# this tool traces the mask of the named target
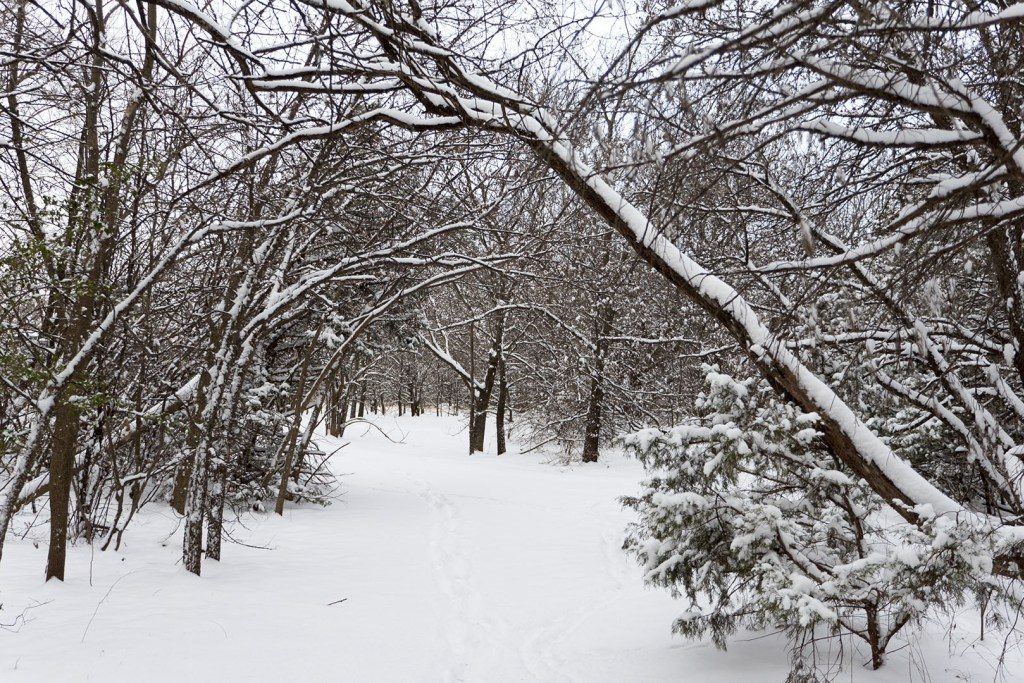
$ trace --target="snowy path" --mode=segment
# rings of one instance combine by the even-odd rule
[[[150,505],[128,533],[126,550],[119,554],[74,549],[67,585],[40,583],[46,548],[14,541],[0,569],[0,623],[9,624],[25,613],[13,631],[0,630],[0,681],[385,681],[504,682],[782,681],[789,667],[779,638],[750,638],[735,643],[727,653],[669,636],[670,623],[681,607],[662,591],[646,590],[620,548],[627,516],[616,498],[634,490],[641,473],[636,463],[617,459],[605,464],[568,468],[545,464],[539,456],[465,455],[465,436],[457,420],[425,417],[380,423],[400,444],[364,428],[351,429],[333,464],[343,483],[341,500],[330,506],[290,508],[282,520],[269,515],[245,516],[231,534],[249,546],[226,544],[223,564],[208,563],[200,580],[175,566],[181,536],[174,517],[165,507]],[[906,681],[909,664],[897,658],[883,675],[856,670],[856,680]],[[930,680],[954,680],[955,671],[939,668]],[[330,452],[343,443],[324,436],[321,447]]]

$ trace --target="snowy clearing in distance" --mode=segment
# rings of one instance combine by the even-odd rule
[[[165,505],[149,504],[128,529],[121,552],[98,552],[82,542],[69,553],[68,581],[43,583],[46,529],[40,525],[23,538],[30,515],[17,519],[0,571],[0,681],[480,681],[672,681],[782,683],[789,671],[785,640],[779,635],[737,634],[727,653],[670,635],[671,622],[686,606],[663,591],[644,588],[639,570],[620,548],[630,513],[621,509],[617,497],[634,492],[643,473],[638,463],[612,454],[596,465],[556,466],[539,454],[467,455],[464,423],[455,417],[378,418],[378,422],[399,444],[360,424],[349,426],[345,440],[317,434],[322,449],[329,453],[349,441],[331,460],[341,480],[340,498],[329,507],[288,507],[282,520],[271,514],[248,514],[230,524],[231,541],[225,545],[223,563],[208,562],[200,579],[180,567],[181,531],[178,517]],[[977,615],[968,611],[953,624],[952,637],[944,640],[942,623],[894,644],[882,671],[865,670],[863,651],[848,657],[839,681],[999,681],[993,663],[1002,645],[1001,633],[977,641]],[[1022,657],[1013,651],[1002,680],[1024,680]]]

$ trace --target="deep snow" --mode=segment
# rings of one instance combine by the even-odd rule
[[[781,683],[788,670],[784,641],[777,635],[739,634],[726,652],[671,636],[670,623],[685,606],[663,591],[643,588],[640,573],[620,549],[628,515],[616,499],[635,490],[643,472],[637,463],[615,455],[596,465],[561,467],[538,455],[465,455],[466,435],[459,417],[379,418],[392,441],[366,426],[351,426],[344,440],[318,437],[327,453],[350,441],[331,461],[342,482],[338,501],[325,508],[310,505],[289,508],[282,520],[271,514],[247,514],[232,525],[231,536],[245,545],[227,542],[222,563],[206,562],[201,579],[188,574],[179,565],[180,530],[177,517],[164,505],[148,505],[131,525],[121,552],[98,552],[82,544],[70,553],[67,583],[42,583],[45,549],[42,525],[9,542],[0,573],[0,681],[483,681],[672,681]],[[936,635],[940,625],[900,643],[881,673],[863,669],[864,655],[853,653],[839,679],[875,682],[993,680],[992,654],[1001,648],[1002,638],[975,639],[976,616],[966,611],[947,641]],[[1020,655],[1012,655],[1007,680],[1024,680]],[[31,518],[22,516],[14,529],[21,534]]]

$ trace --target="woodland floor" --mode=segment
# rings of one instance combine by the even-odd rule
[[[327,453],[348,442],[331,460],[341,482],[337,501],[329,506],[290,507],[283,519],[255,512],[233,521],[222,563],[206,562],[202,579],[186,573],[177,561],[181,532],[177,518],[165,505],[148,505],[130,527],[121,552],[99,552],[82,543],[70,553],[67,584],[42,583],[45,529],[23,515],[9,544],[0,573],[0,681],[448,681],[783,682],[788,669],[784,640],[778,635],[738,634],[727,653],[670,635],[671,620],[685,607],[663,591],[643,588],[639,571],[620,549],[628,515],[616,499],[635,490],[643,473],[638,464],[615,455],[596,465],[561,466],[538,454],[466,455],[464,424],[458,417],[377,418],[394,442],[365,426],[351,426],[344,439],[318,438]],[[901,641],[882,672],[867,672],[849,640],[842,643],[846,656],[838,681],[1000,681],[989,661],[1002,645],[1001,637],[977,642],[975,614],[954,619],[951,639],[940,637],[946,621]],[[1014,655],[1002,680],[1024,680],[1020,655]]]

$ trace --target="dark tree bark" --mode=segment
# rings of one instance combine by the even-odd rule
[[[214,482],[210,491],[207,530],[206,559],[220,561],[221,555],[222,537],[227,475],[227,464],[219,458],[212,467]]]
[[[201,374],[196,396],[197,402],[194,415],[190,416],[189,427],[186,437],[186,446],[184,454],[175,471],[175,476],[171,499],[171,507],[180,515],[185,515],[186,502],[194,459],[194,450],[198,441],[198,426],[194,423],[205,410],[206,396],[210,381],[210,375],[208,370],[204,370]],[[212,353],[207,353],[207,361],[212,357]]]
[[[476,412],[475,407],[477,399],[476,393],[475,364],[475,321],[471,321],[470,326],[469,353],[470,358],[469,369],[469,400],[468,404],[469,412],[469,428],[470,438],[469,451],[471,455],[474,452],[473,445],[473,435],[475,432],[475,424]]]
[[[408,387],[410,396],[410,414],[413,416],[418,416],[422,414],[422,410],[420,392],[413,381],[409,381]]]
[[[348,391],[347,388],[341,396],[340,403],[336,403],[334,409],[335,413],[334,420],[335,427],[334,436],[339,437],[343,436],[347,420],[348,406],[349,402]]]
[[[484,447],[486,427],[486,418],[494,388],[497,374],[497,368],[502,358],[502,348],[504,328],[504,313],[498,316],[495,338],[488,356],[488,362],[482,386],[473,386],[474,402],[473,400],[470,440],[470,453],[483,451]]]
[[[298,384],[293,401],[291,423],[286,439],[284,460],[275,507],[275,512],[279,515],[283,515],[284,504],[297,447],[297,443],[303,410],[307,404],[306,387],[311,362],[322,328],[320,328],[307,348],[302,361]]]
[[[597,462],[599,457],[600,441],[605,393],[604,388],[604,372],[607,350],[607,345],[605,338],[610,332],[612,317],[611,307],[606,304],[599,305],[597,321],[595,319],[594,364],[592,370],[588,409],[586,418],[582,458],[583,462]]]
[[[506,364],[503,357],[499,360],[498,367],[498,392],[495,415],[495,420],[497,444],[497,454],[503,454],[507,451],[506,444],[505,415],[507,407],[508,391],[506,376]]]
[[[1020,379],[1024,381],[1024,301],[1022,301],[1022,284],[1020,278],[1021,269],[1024,264],[1024,251],[1021,246],[1022,231],[1015,224],[1002,229],[992,230],[986,237],[1001,297],[1005,307],[1009,324],[1009,330],[1014,353],[1014,366]]]
[[[49,490],[50,524],[50,539],[48,551],[46,571],[46,580],[53,578],[63,581],[65,577],[66,549],[68,534],[70,491],[79,419],[78,410],[67,401],[63,392],[55,407],[55,423],[49,468],[50,483]]]
[[[305,465],[305,459],[316,427],[320,417],[321,407],[318,403],[314,408],[307,425],[307,427],[300,441],[295,464],[292,469],[291,479],[297,483],[299,483],[301,473]]]
[[[203,518],[206,507],[207,489],[207,474],[204,464],[205,458],[197,457],[194,461],[188,489],[188,498],[186,505],[188,512],[185,525],[183,543],[183,564],[186,570],[198,576],[201,572],[202,552]]]

